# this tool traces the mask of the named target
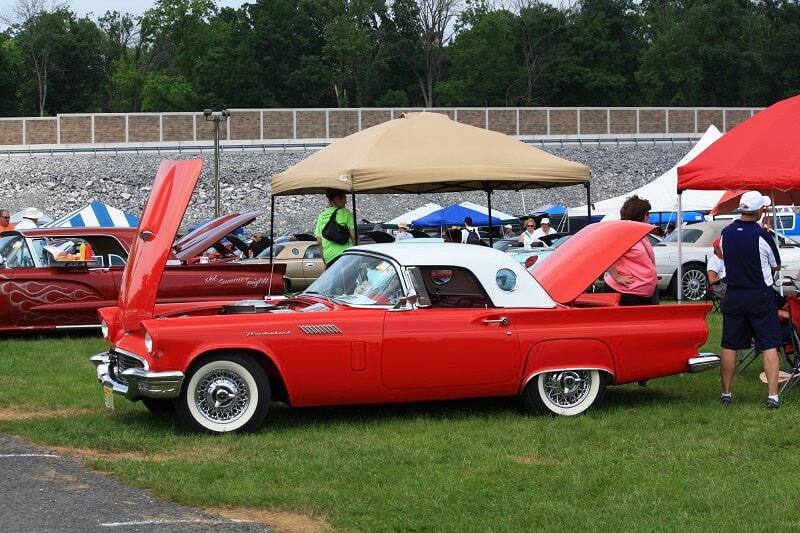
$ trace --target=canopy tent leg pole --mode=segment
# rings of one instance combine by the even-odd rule
[[[272,280],[273,282],[275,264],[273,260],[274,240],[274,224],[275,202],[275,196],[270,192],[271,205],[270,216],[270,245],[269,243],[270,253],[269,259],[270,265],[270,277],[267,296],[271,298]],[[285,285],[283,291],[285,294]]]
[[[682,224],[683,220],[682,213],[682,191],[678,189],[678,198],[677,203],[678,211],[676,225],[678,233],[677,243],[678,253],[677,280],[676,279],[677,298],[678,304],[682,303],[683,297],[682,288],[682,277],[683,271],[682,262],[683,258],[682,251]]]
[[[773,238],[777,249],[780,250],[780,244],[778,236],[778,227],[777,210],[775,205],[774,192],[774,188],[770,192],[771,199],[772,217]],[[781,297],[784,295],[784,288],[782,280],[779,275],[778,284]]]
[[[275,202],[275,195],[270,194],[271,203],[270,218],[270,249],[269,260],[271,264],[273,257],[274,241],[274,224]]]
[[[586,189],[587,207],[587,227],[592,221],[592,208],[591,199],[590,182],[586,182],[584,185]]]
[[[355,236],[355,241],[354,245],[358,246],[358,236],[359,238],[358,231],[358,223],[356,205],[356,195],[354,191],[351,192],[352,208],[355,228],[354,232]]]
[[[491,188],[487,188],[488,207],[489,223],[489,246],[492,247],[493,245],[493,233],[492,212],[492,202],[491,204],[492,197],[492,193]]]

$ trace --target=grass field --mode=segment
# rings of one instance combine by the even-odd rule
[[[797,491],[797,391],[790,395],[777,413],[763,408],[765,388],[758,380],[756,367],[735,381],[735,403],[726,409],[718,404],[718,373],[714,371],[653,381],[643,388],[636,385],[610,388],[604,404],[586,416],[563,418],[526,415],[515,400],[486,400],[385,406],[295,410],[277,406],[260,432],[251,435],[214,437],[186,434],[167,419],[152,416],[140,405],[118,400],[114,413],[102,409],[102,394],[86,356],[103,349],[102,341],[89,337],[22,337],[0,340],[0,429],[48,446],[90,457],[87,464],[175,501],[203,507],[245,507],[312,515],[339,529],[367,531],[426,530],[497,531],[520,530],[734,530],[771,531],[800,528],[800,496]],[[712,316],[709,350],[718,351],[719,316]]]

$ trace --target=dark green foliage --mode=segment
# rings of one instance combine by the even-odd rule
[[[565,9],[539,0],[517,0],[510,11],[483,0],[465,1],[454,25],[448,23],[441,55],[430,37],[431,7],[449,3],[441,0],[255,0],[237,9],[219,8],[214,0],[159,0],[141,18],[110,11],[96,21],[78,17],[67,7],[36,13],[11,25],[0,37],[0,116],[51,114],[72,112],[183,111],[214,107],[268,107],[423,106],[427,104],[443,106],[763,106],[800,92],[800,5],[794,0],[581,0]]]

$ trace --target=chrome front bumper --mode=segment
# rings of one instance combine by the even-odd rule
[[[172,399],[178,397],[184,378],[184,373],[178,371],[152,372],[136,368],[125,369],[120,373],[126,383],[116,380],[112,368],[112,355],[108,352],[102,352],[91,357],[90,360],[95,366],[98,381],[105,387],[111,388],[114,393],[122,395],[133,401],[137,400],[143,397],[158,399]]]
[[[689,359],[688,363],[690,372],[695,373],[714,368],[719,366],[720,362],[720,357],[713,353],[698,353],[696,357]]]

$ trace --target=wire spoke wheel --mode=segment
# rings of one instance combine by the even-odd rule
[[[543,378],[543,385],[545,393],[550,401],[562,408],[568,408],[573,407],[581,403],[587,397],[591,384],[591,378],[588,371],[565,371],[545,374]]]
[[[565,369],[538,374],[531,379],[523,392],[523,400],[527,408],[532,411],[568,416],[578,415],[586,411],[601,400],[604,394],[608,379],[608,374],[594,369]]]
[[[260,427],[268,411],[271,393],[269,380],[260,365],[252,358],[237,352],[210,358],[196,366],[189,374],[176,403],[177,414],[189,430],[213,433],[240,432],[254,431]]]

